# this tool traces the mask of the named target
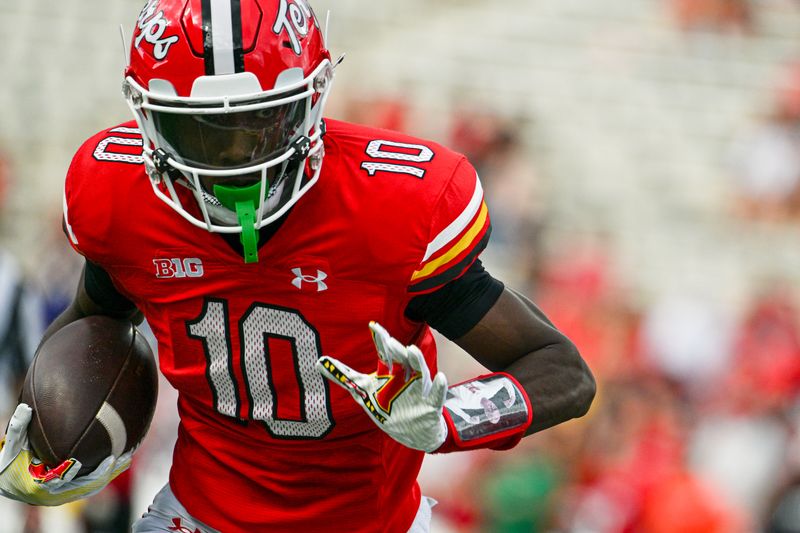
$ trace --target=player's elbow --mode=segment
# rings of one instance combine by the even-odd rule
[[[573,376],[571,380],[573,385],[572,394],[573,399],[572,404],[572,418],[578,418],[587,414],[596,395],[596,382],[592,372],[581,356],[577,348],[570,342],[567,350],[570,352],[569,357],[573,362],[571,375]]]
[[[576,404],[576,410],[574,418],[578,418],[587,414],[590,408],[596,394],[596,382],[591,372],[587,370],[581,377],[581,381],[578,388],[579,396],[579,400]]]
[[[556,395],[559,399],[556,403],[561,407],[557,410],[561,413],[559,417],[561,422],[574,418],[582,417],[588,412],[596,394],[596,384],[593,374],[581,356],[576,346],[564,337],[561,342],[554,346],[555,352],[553,361],[557,362],[552,373],[553,383],[558,383],[558,394]]]
[[[532,378],[527,389],[531,400],[534,416],[529,433],[541,431],[587,414],[596,395],[596,385],[594,377],[576,347],[563,336],[559,341],[535,352],[532,358],[526,360],[528,370]]]

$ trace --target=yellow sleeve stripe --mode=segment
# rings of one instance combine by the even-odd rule
[[[485,226],[488,215],[488,209],[484,201],[482,202],[478,215],[466,233],[447,252],[435,259],[427,263],[420,269],[414,272],[411,278],[412,282],[432,274],[442,266],[447,264],[460,255],[472,245],[478,238]]]
[[[443,230],[428,245],[424,256],[422,262],[426,261],[432,256],[447,245],[467,228],[479,210],[483,201],[483,190],[478,176],[476,173],[475,182],[475,188],[468,204],[455,220],[454,220]]]

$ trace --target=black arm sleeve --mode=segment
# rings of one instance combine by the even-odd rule
[[[125,296],[119,293],[112,281],[108,273],[100,266],[86,259],[85,268],[84,286],[87,294],[95,303],[107,311],[116,315],[125,316],[136,309],[135,304]]]
[[[451,340],[461,337],[473,328],[496,302],[504,290],[504,284],[491,276],[485,269],[479,259],[461,276],[433,292],[414,297],[406,307],[405,315],[408,319],[419,322],[425,322]]]

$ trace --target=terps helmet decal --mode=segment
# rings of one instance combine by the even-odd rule
[[[277,17],[273,25],[272,30],[276,35],[281,35],[284,30],[287,34],[289,40],[288,42],[295,54],[301,55],[302,51],[300,40],[309,34],[310,24],[317,24],[316,19],[311,8],[305,0],[296,0],[291,3],[287,0],[281,0],[280,7]]]
[[[153,55],[157,60],[161,60],[165,59],[171,45],[179,41],[179,37],[176,35],[164,36],[170,22],[165,18],[163,10],[156,12],[160,0],[149,0],[142,10],[137,20],[136,27],[139,33],[135,37],[134,46],[140,48],[143,40],[153,46]]]

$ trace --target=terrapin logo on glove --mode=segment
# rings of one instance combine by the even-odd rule
[[[440,447],[447,437],[447,428],[442,413],[447,387],[447,379],[441,371],[432,379],[423,355],[416,346],[404,346],[374,321],[370,325],[379,360],[377,371],[370,374],[360,373],[338,360],[327,356],[320,358],[316,366],[324,376],[346,389],[379,426],[394,439],[410,448],[430,452]]]
[[[383,327],[373,321],[370,325],[379,360],[376,372],[364,374],[331,357],[325,356],[318,361],[317,368],[325,377],[347,390],[380,428],[394,439],[410,448],[438,453],[477,448],[508,449],[517,444],[531,423],[532,413],[530,402],[524,390],[514,378],[505,373],[493,373],[459,384],[448,389],[446,376],[440,372],[432,379],[423,355],[417,346],[405,346],[389,335]]]

